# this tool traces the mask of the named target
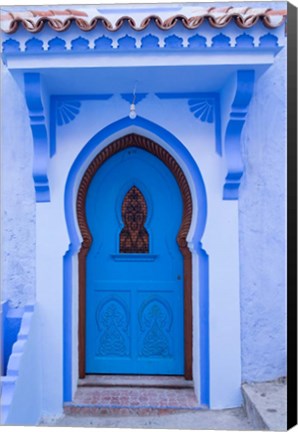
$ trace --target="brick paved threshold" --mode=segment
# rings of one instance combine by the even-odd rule
[[[92,416],[105,415],[109,416],[118,415],[124,416],[135,415],[143,416],[148,415],[159,415],[202,410],[207,408],[198,404],[194,391],[192,381],[186,381],[184,377],[152,376],[115,376],[101,375],[95,376],[89,375],[83,380],[79,380],[78,387],[72,402],[64,404],[64,413],[67,415],[77,415]]]

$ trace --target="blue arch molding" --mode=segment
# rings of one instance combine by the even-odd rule
[[[29,113],[30,124],[32,132],[34,149],[33,171],[33,175],[36,197],[36,202],[50,202],[50,194],[49,183],[47,173],[49,154],[49,148],[48,135],[46,125],[44,109],[41,92],[41,79],[39,73],[24,73],[24,79],[25,97]]]
[[[225,154],[228,172],[225,181],[223,192],[223,199],[228,200],[236,200],[238,199],[240,183],[244,167],[241,155],[241,135],[249,105],[253,94],[255,75],[254,70],[242,70],[237,71],[236,92],[231,108],[225,136]]]
[[[70,242],[69,248],[64,257],[64,283],[63,302],[64,354],[63,358],[64,386],[64,401],[69,402],[72,398],[72,285],[72,257],[79,252],[81,241],[77,228],[75,209],[76,191],[75,187],[82,167],[102,141],[110,138],[110,142],[113,142],[113,135],[122,131],[125,135],[128,127],[135,126],[145,133],[149,131],[172,147],[185,163],[193,180],[199,211],[199,216],[194,235],[193,246],[199,256],[200,276],[200,293],[199,297],[200,323],[200,355],[201,403],[209,406],[209,311],[208,300],[209,296],[208,285],[208,256],[202,247],[201,240],[205,227],[207,216],[207,200],[204,182],[198,167],[188,150],[184,146],[175,136],[160,126],[144,118],[138,116],[133,120],[128,117],[119,120],[98,132],[85,146],[75,160],[71,168],[66,182],[64,202],[65,216]]]

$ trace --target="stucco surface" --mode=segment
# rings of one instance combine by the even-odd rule
[[[239,198],[240,281],[241,293],[242,369],[242,381],[251,381],[270,380],[286,374],[286,320],[285,255],[286,251],[285,238],[286,233],[285,229],[286,193],[285,187],[286,165],[286,63],[285,48],[277,56],[275,62],[257,82],[254,96],[251,102],[243,135],[243,156],[245,167]]]
[[[273,379],[285,374],[285,180],[285,123],[286,119],[285,98],[285,50],[281,50],[275,62],[257,83],[256,90],[249,111],[243,135],[243,154],[245,169],[240,192],[239,207],[240,283],[241,295],[242,381],[265,380]],[[5,103],[4,120],[1,128],[2,148],[1,160],[2,182],[2,300],[10,299],[16,307],[34,300],[35,294],[35,202],[32,174],[32,163],[33,143],[24,98],[9,73],[3,68],[1,94]],[[85,142],[104,125],[124,115],[122,109],[128,114],[129,105],[118,97],[119,103],[113,105],[112,110],[100,110],[107,102],[103,102],[88,115],[90,124]],[[88,103],[84,101],[80,114],[73,123],[65,125],[60,132],[63,147],[57,142],[57,154],[63,155],[65,165],[72,154],[73,141],[68,134],[68,128],[72,128],[77,141],[81,138],[79,126]],[[197,124],[185,104],[184,110],[189,122],[184,142],[194,154],[204,153],[203,140],[191,140],[192,133],[196,133]],[[178,109],[173,112],[170,122],[168,110],[160,110],[158,121],[178,136],[181,113]],[[139,114],[150,119],[151,103],[158,103],[161,108],[167,103],[149,97],[136,107]],[[201,133],[208,127],[200,124]],[[94,122],[90,122],[95,115]]]
[[[2,300],[10,300],[12,306],[22,306],[29,302],[34,300],[35,292],[35,208],[34,187],[32,177],[32,156],[33,150],[32,137],[24,97],[6,68],[2,66],[1,75],[1,104],[2,108],[1,121],[1,280],[1,293]]]

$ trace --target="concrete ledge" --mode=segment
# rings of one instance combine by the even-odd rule
[[[253,383],[246,383],[242,385],[242,390],[244,401],[244,406],[248,419],[256,429],[280,431],[287,430],[287,391],[286,382],[283,378],[278,380],[269,382]]]
[[[117,386],[126,387],[143,387],[150,388],[148,387],[161,388],[193,388],[193,381],[189,380],[185,380],[184,376],[161,376],[139,375],[93,375],[89,374],[91,375],[86,375],[86,377],[78,380],[78,387],[113,387]]]

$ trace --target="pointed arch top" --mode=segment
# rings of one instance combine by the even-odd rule
[[[157,157],[168,167],[173,174],[177,182],[182,195],[183,205],[183,216],[181,225],[177,237],[177,242],[181,251],[184,255],[189,252],[186,238],[190,228],[192,216],[192,200],[190,188],[186,178],[182,170],[172,155],[162,147],[150,139],[134,133],[130,133],[116,140],[102,150],[93,160],[89,165],[81,181],[77,196],[77,203],[76,207],[78,224],[83,238],[82,249],[89,249],[92,241],[92,237],[87,224],[85,209],[86,198],[88,189],[94,175],[104,162],[115,154],[122,150],[132,147],[137,147],[145,150]]]
[[[176,239],[184,260],[184,372],[185,379],[192,379],[192,255],[187,242],[187,235],[189,231],[191,223],[193,206],[190,188],[187,180],[181,168],[172,155],[161,146],[150,139],[134,133],[130,133],[114,141],[97,154],[87,168],[79,186],[76,203],[77,217],[79,227],[83,239],[78,257],[79,259],[79,374],[80,378],[84,378],[85,374],[85,345],[86,335],[85,322],[86,300],[86,257],[92,242],[92,236],[87,224],[86,211],[86,199],[89,186],[95,174],[105,161],[117,153],[130,147],[136,147],[147,151],[158,158],[165,164],[175,177],[181,193],[183,205],[183,211],[182,222]]]

